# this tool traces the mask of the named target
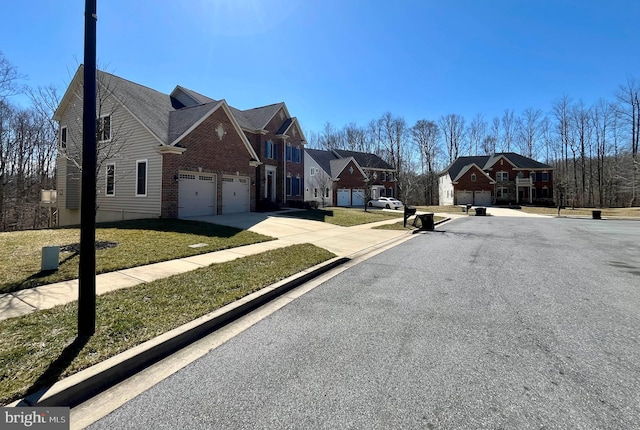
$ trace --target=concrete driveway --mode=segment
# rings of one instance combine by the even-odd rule
[[[384,221],[349,227],[343,227],[324,222],[301,219],[286,216],[287,211],[262,213],[254,212],[188,218],[193,220],[234,227],[277,238],[287,244],[311,243],[328,250],[341,257],[353,256],[384,244],[404,237],[409,238],[406,231],[372,229],[375,225],[394,223],[403,218],[400,212],[397,219],[392,218]]]

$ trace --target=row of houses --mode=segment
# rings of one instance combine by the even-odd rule
[[[340,150],[324,151],[305,148],[306,141],[302,127],[283,102],[246,110],[235,109],[223,99],[217,100],[178,85],[169,95],[105,72],[98,71],[98,135],[97,222],[156,217],[177,218],[246,212],[272,208],[283,205],[297,206],[313,201],[326,206],[363,206],[368,198],[397,195],[396,170],[375,154]],[[488,204],[502,200],[531,201],[534,197],[552,197],[551,167],[510,153],[486,157],[461,157],[440,176],[441,204]],[[53,117],[59,124],[59,153],[57,161],[57,185],[55,202],[59,225],[78,224],[80,220],[82,115],[82,87],[83,71],[80,65]]]

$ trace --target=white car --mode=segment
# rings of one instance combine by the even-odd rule
[[[402,202],[394,198],[390,197],[380,197],[377,199],[368,201],[368,207],[377,207],[389,209],[394,208],[392,209],[397,209],[403,206]]]

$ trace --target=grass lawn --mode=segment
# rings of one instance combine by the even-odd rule
[[[325,222],[336,225],[347,227],[381,221],[388,220],[391,218],[403,218],[403,211],[399,210],[391,212],[374,209],[374,210],[369,209],[365,212],[363,208],[353,208],[329,207],[322,209],[305,210],[289,212],[284,215],[298,218]]]
[[[64,305],[0,322],[0,395],[0,404],[7,404],[56,381],[95,364],[199,317],[273,283],[334,257],[333,253],[309,244],[301,244],[257,254],[232,261],[213,265],[190,272],[98,296],[96,333],[86,344],[75,342],[77,330],[77,302]]]
[[[271,240],[272,238],[251,232],[214,224],[173,219],[149,219],[103,224],[98,224],[96,231],[96,242],[104,242],[108,247],[96,250],[96,272],[103,273],[133,267]],[[80,241],[80,228],[58,228],[52,229],[0,233],[0,282],[0,292],[8,292],[71,279],[78,278],[78,250],[60,251],[60,269],[53,273],[41,273],[41,247],[46,246],[62,246],[76,244]],[[203,243],[207,246],[190,249],[189,245]]]

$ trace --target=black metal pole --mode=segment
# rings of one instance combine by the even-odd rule
[[[95,333],[96,319],[95,239],[96,191],[96,173],[97,155],[96,142],[97,138],[96,131],[96,29],[97,16],[96,0],[85,0],[84,74],[83,97],[83,126],[81,202],[81,221],[79,271],[78,332],[78,336],[90,336]]]

